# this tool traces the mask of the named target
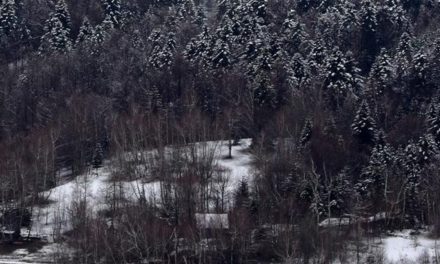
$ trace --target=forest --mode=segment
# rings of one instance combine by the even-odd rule
[[[389,263],[381,250],[373,250],[370,241],[399,230],[411,230],[411,234],[424,234],[431,239],[440,238],[440,51],[440,2],[435,0],[0,0],[0,253],[24,244],[36,245],[57,244],[57,249],[50,252],[51,263],[372,263]],[[440,263],[436,250],[413,263]],[[43,221],[38,213],[56,207],[58,211]],[[52,195],[58,192],[68,198],[62,208]],[[37,226],[49,231],[44,234],[33,231]],[[124,187],[135,182],[136,192]],[[72,184],[74,191],[59,188]],[[152,185],[156,195],[147,192]]]

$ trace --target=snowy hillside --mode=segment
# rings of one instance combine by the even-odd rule
[[[108,189],[112,184],[110,180],[112,168],[111,162],[107,162],[102,168],[92,169],[87,173],[77,177],[72,181],[56,187],[44,193],[50,202],[49,206],[35,208],[33,215],[33,224],[31,232],[37,234],[47,237],[50,242],[54,241],[54,236],[69,230],[69,212],[71,204],[79,199],[86,197],[89,206],[93,208],[96,212],[103,209]],[[252,142],[248,139],[243,139],[240,145],[232,147],[232,159],[224,159],[228,152],[228,147],[227,142],[215,142],[197,143],[198,148],[212,150],[215,154],[215,158],[214,163],[227,171],[229,176],[226,188],[229,203],[233,194],[242,179],[247,179],[251,182],[250,175],[252,156],[247,150]],[[134,180],[117,183],[123,185],[124,193],[127,198],[133,201],[146,197],[149,200],[154,199],[160,204],[161,181],[145,182],[141,180]]]

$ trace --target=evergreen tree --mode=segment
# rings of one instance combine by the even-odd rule
[[[134,30],[132,36],[132,47],[135,49],[143,51],[145,47],[145,44],[142,38],[141,34],[139,30]]]
[[[277,49],[275,45],[273,47],[268,40],[263,43],[254,44],[254,48],[248,47],[248,50],[246,56],[248,63],[247,68],[248,66],[247,74],[249,78],[250,78],[261,73],[270,74],[273,68],[274,63],[278,57]]]
[[[310,76],[310,73],[309,73],[304,60],[301,55],[302,54],[296,53],[293,57],[289,64],[287,66],[287,71],[289,75],[288,81],[293,90],[297,90],[301,89],[302,86],[307,84]]]
[[[395,156],[394,152],[392,148],[389,144],[376,144],[372,151],[367,167],[363,169],[362,176],[362,181],[360,184],[361,190],[360,188],[361,193],[366,194],[373,202],[377,206],[383,203],[384,199],[387,194],[388,184],[388,176],[390,172],[390,167],[394,164],[395,160]]]
[[[64,27],[62,22],[56,17],[51,17],[47,23],[45,27],[46,32],[43,36],[41,41],[40,50],[39,48],[40,53],[48,52],[65,53],[71,49],[72,45],[69,35],[70,35],[70,29]]]
[[[423,166],[430,163],[438,152],[437,144],[436,144],[434,139],[432,135],[428,134],[423,136],[422,136],[419,140],[417,144],[418,156],[418,165]]]
[[[18,27],[18,20],[15,0],[4,0],[0,7],[0,36],[10,37],[11,36],[17,31]]]
[[[346,168],[340,172],[326,184],[326,191],[323,197],[326,205],[326,212],[328,217],[339,216],[344,213],[349,212],[350,208],[352,188],[349,179],[349,175]]]
[[[177,15],[179,20],[186,20],[191,22],[193,21],[196,14],[196,8],[195,4],[193,0],[182,0],[179,4],[177,10]]]
[[[104,24],[111,28],[119,28],[121,27],[123,22],[122,20],[121,1],[119,0],[102,0],[102,6],[103,4],[105,18],[104,19]]]
[[[66,4],[65,0],[58,0],[55,6],[55,11],[54,16],[56,16],[62,24],[63,29],[64,28],[68,28],[70,31],[71,25],[71,19],[67,4]]]
[[[414,55],[412,63],[411,71],[410,80],[409,86],[412,91],[410,96],[418,95],[427,96],[431,96],[431,90],[427,88],[428,71],[428,60],[426,55],[422,52],[419,52]]]
[[[325,65],[326,61],[326,51],[324,47],[321,43],[317,42],[312,43],[312,48],[308,56],[308,63],[312,74],[316,75],[317,74],[321,73],[322,69]]]
[[[400,40],[397,48],[397,52],[396,57],[399,58],[403,59],[408,62],[409,62],[412,60],[412,56],[413,46],[412,39],[411,35],[407,32],[405,32],[401,35]]]
[[[196,13],[192,22],[199,26],[201,28],[205,25],[207,17],[206,16],[204,8],[201,5],[196,8]]]
[[[102,165],[104,157],[104,152],[101,144],[99,143],[97,143],[94,150],[92,158],[92,166],[95,168],[100,168]]]
[[[399,90],[401,94],[408,92],[404,90],[409,88],[406,87],[408,78],[410,74],[411,67],[411,63],[413,58],[412,52],[413,52],[412,38],[408,32],[404,32],[401,37],[396,52],[394,59],[396,67],[396,81],[399,87]]]
[[[351,127],[352,127],[353,135],[359,139],[361,143],[366,144],[371,144],[375,142],[376,130],[376,124],[370,113],[369,107],[366,101],[364,99],[361,103]]]
[[[277,95],[275,90],[271,82],[270,77],[267,72],[260,72],[254,79],[252,83],[253,88],[254,100],[255,105],[260,108],[267,108],[272,109],[276,107],[277,103]]]
[[[246,208],[250,206],[251,205],[251,201],[249,188],[248,183],[247,181],[243,179],[240,182],[234,197],[234,207],[236,208],[240,208],[244,207]]]
[[[437,104],[436,103],[432,103],[429,108],[429,110],[427,114],[426,125],[427,123],[427,130],[433,137],[433,138],[439,146],[440,142],[440,110]]]
[[[72,42],[70,36],[70,26],[71,24],[70,19],[70,15],[68,11],[67,6],[64,0],[59,0],[55,7],[55,12],[51,12],[49,19],[46,21],[44,29],[44,34],[41,39],[41,42],[39,50],[40,54],[46,52],[65,53],[69,51],[72,47]]]
[[[212,60],[211,58],[212,66],[215,69],[223,68],[222,69],[230,67],[232,63],[232,56],[229,47],[228,43],[225,42],[220,39],[219,38],[216,42],[212,52]]]
[[[208,66],[212,57],[214,53],[214,40],[210,33],[208,28],[204,27],[202,32],[196,37],[192,39],[186,47],[184,54],[185,58],[191,62],[195,64],[199,64],[200,63],[204,66]]]
[[[377,34],[377,30],[378,26],[377,21],[377,8],[373,2],[368,0],[364,0],[361,4],[360,18],[361,34],[361,39],[362,61],[360,64],[361,67],[364,72],[369,72],[370,69],[375,59],[375,57],[378,51]]]
[[[307,119],[304,125],[303,129],[301,133],[300,139],[300,143],[303,147],[304,146],[310,141],[312,137],[312,133],[313,125],[311,121],[312,120]]]
[[[408,23],[405,10],[403,8],[400,0],[386,0],[383,5],[381,9],[382,13],[383,13],[387,20],[391,22],[391,25],[393,25],[395,29],[400,30],[400,29],[405,27]]]
[[[77,46],[84,42],[89,42],[94,34],[95,33],[94,30],[87,17],[85,17],[79,30],[79,32],[76,39],[75,44]]]
[[[354,93],[357,89],[359,83],[358,74],[359,69],[355,66],[353,61],[342,54],[340,50],[336,48],[331,56],[327,59],[325,67],[325,78],[324,87],[326,96],[330,104],[334,108],[338,108],[344,103],[345,99],[349,93]]]
[[[307,35],[304,29],[304,25],[299,22],[295,11],[291,10],[282,25],[281,30],[280,40],[280,44],[289,55],[291,56],[297,52],[301,51],[301,47],[306,41]]]
[[[404,168],[406,173],[405,192],[405,208],[406,214],[411,225],[417,228],[418,224],[421,219],[421,202],[420,198],[423,166],[429,162],[432,157],[436,152],[436,150],[429,135],[420,138],[418,143],[410,141],[406,148],[405,147]]]
[[[94,29],[94,33],[91,38],[93,44],[97,46],[102,44],[106,39],[108,36],[108,34],[103,25],[96,25]]]
[[[391,86],[391,82],[393,75],[393,71],[391,62],[391,58],[388,55],[385,49],[382,49],[380,55],[376,58],[376,62],[374,63],[370,72],[370,79],[372,87],[371,87],[373,92],[373,96],[377,98],[383,96],[385,92],[390,90]]]
[[[153,43],[153,47],[152,52],[150,59],[150,64],[155,68],[161,70],[168,69],[172,66],[174,54],[176,49],[175,34],[176,33],[170,32],[169,33],[163,45],[160,45],[160,39],[156,39],[158,42]],[[158,37],[157,35],[152,37]],[[159,37],[160,38],[160,34]]]

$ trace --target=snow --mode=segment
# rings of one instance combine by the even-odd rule
[[[102,168],[92,169],[72,180],[41,194],[51,202],[48,206],[35,207],[33,213],[33,224],[32,228],[29,232],[47,239],[50,242],[54,242],[58,235],[70,229],[69,223],[72,205],[77,201],[86,199],[88,207],[95,213],[105,208],[106,197],[112,186],[110,180],[112,172],[111,164],[108,161]],[[246,151],[249,147],[251,143],[251,139],[242,139],[239,146],[232,146],[232,159],[225,159],[229,151],[228,145],[228,141],[220,141],[200,142],[195,144],[197,151],[201,152],[214,153],[214,158],[213,165],[218,166],[227,172],[228,176],[228,181],[226,187],[226,200],[231,203],[233,194],[241,181],[244,179],[251,181],[251,169],[252,155]],[[148,201],[153,202],[160,206],[161,190],[162,183],[158,181],[145,182],[142,178],[137,180],[120,182],[116,183],[118,186],[122,186],[125,200],[137,201],[144,198]],[[137,156],[144,154],[148,156],[158,152],[153,150],[146,153],[128,153],[125,155],[128,159],[132,159]],[[139,165],[135,173],[147,173],[145,169],[141,169],[142,165]],[[166,152],[170,152],[173,147],[167,147]]]
[[[201,229],[209,229],[207,228],[214,229],[228,229],[229,227],[229,222],[228,215],[226,214],[201,214],[199,213],[195,215],[195,216],[197,224],[197,227]]]
[[[327,218],[318,224],[319,227],[331,227],[346,226],[350,224],[350,218]]]
[[[68,231],[69,227],[70,209],[74,201],[85,198],[92,209],[99,209],[104,200],[105,187],[110,174],[106,168],[99,168],[78,177],[74,180],[61,185],[43,193],[42,195],[52,202],[47,206],[34,208],[33,217],[33,224],[31,232],[48,238],[49,242],[53,242],[56,238],[56,234]]]
[[[30,252],[26,249],[18,249],[7,255],[0,255],[0,264],[21,264],[32,263],[34,264],[53,263],[53,258],[54,254],[56,254],[61,250],[60,245],[56,244],[49,244],[44,246],[36,252]],[[66,254],[72,253],[63,249]]]
[[[29,233],[46,239],[50,243],[35,253],[30,253],[23,249],[18,250],[7,256],[0,256],[0,263],[37,263],[55,252],[60,245],[55,243],[57,236],[70,229],[69,222],[71,207],[75,202],[85,198],[90,209],[94,213],[106,208],[106,198],[113,184],[110,180],[112,175],[112,164],[108,160],[103,167],[98,169],[92,169],[70,181],[41,194],[52,202],[45,206],[36,206],[33,210],[33,225],[31,230],[24,230],[23,234]],[[219,141],[201,142],[189,145],[188,151],[191,146],[196,146],[197,152],[205,154],[213,154],[213,165],[224,171],[227,176],[226,193],[226,201],[231,205],[233,195],[242,180],[246,180],[251,184],[253,180],[252,165],[253,157],[249,150],[251,139],[243,139],[238,146],[232,146],[232,158],[226,158],[229,150],[227,141]],[[411,235],[409,230],[401,231],[382,238],[376,246],[384,252],[384,256],[389,263],[401,263],[403,260],[417,262],[419,258],[427,253],[431,258],[436,256],[439,247],[437,241],[427,237],[426,232],[419,235]],[[136,167],[134,178],[137,180],[117,182],[118,188],[122,187],[125,199],[129,201],[137,201],[143,198],[160,206],[162,182],[155,180],[148,182],[144,180],[148,177],[149,169],[142,163]],[[229,228],[228,214],[214,214],[202,212],[196,215],[197,225],[202,228],[209,226],[216,228]],[[328,218],[319,223],[320,227],[333,227],[349,225],[352,220],[344,218]],[[143,152],[126,153],[127,159],[142,160],[142,156],[152,158],[158,150],[151,150]],[[359,221],[371,222],[384,218],[385,214],[381,212],[374,216],[356,220]],[[172,155],[173,146],[165,148],[165,152]],[[68,175],[69,171],[65,172],[61,175]]]
[[[227,188],[229,192],[233,192],[239,185],[242,180],[246,180],[252,182],[251,173],[251,169],[252,155],[245,151],[250,147],[251,143],[251,139],[240,140],[241,145],[237,146],[233,146],[232,151],[232,159],[226,159],[224,158],[228,152],[228,147],[227,142],[221,142],[219,148],[216,153],[217,164],[224,168],[230,172]]]
[[[425,254],[429,254],[430,258],[440,255],[440,246],[437,240],[432,239],[428,238],[426,233],[422,233],[419,235],[411,235],[411,230],[405,230],[400,232],[395,233],[383,239],[383,245],[385,257],[389,262],[394,263],[400,263],[405,260],[416,262]]]

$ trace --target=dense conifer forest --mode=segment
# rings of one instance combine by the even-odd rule
[[[440,4],[432,0],[0,0],[0,250],[23,244],[57,244],[57,249],[49,253],[53,263],[387,263],[382,252],[373,250],[368,241],[398,230],[410,230],[414,233],[426,232],[431,239],[440,237]],[[74,182],[76,190],[52,220],[39,220],[36,212],[59,205],[51,195],[60,187]],[[99,192],[103,200],[97,205],[95,186],[89,182],[102,176],[106,177]],[[139,195],[135,196],[123,186],[136,181]],[[45,236],[32,230],[36,225],[52,228]],[[439,263],[439,257],[427,255],[420,263]],[[148,195],[144,188],[157,184],[156,196]],[[215,152],[220,146],[226,147],[220,156]]]

